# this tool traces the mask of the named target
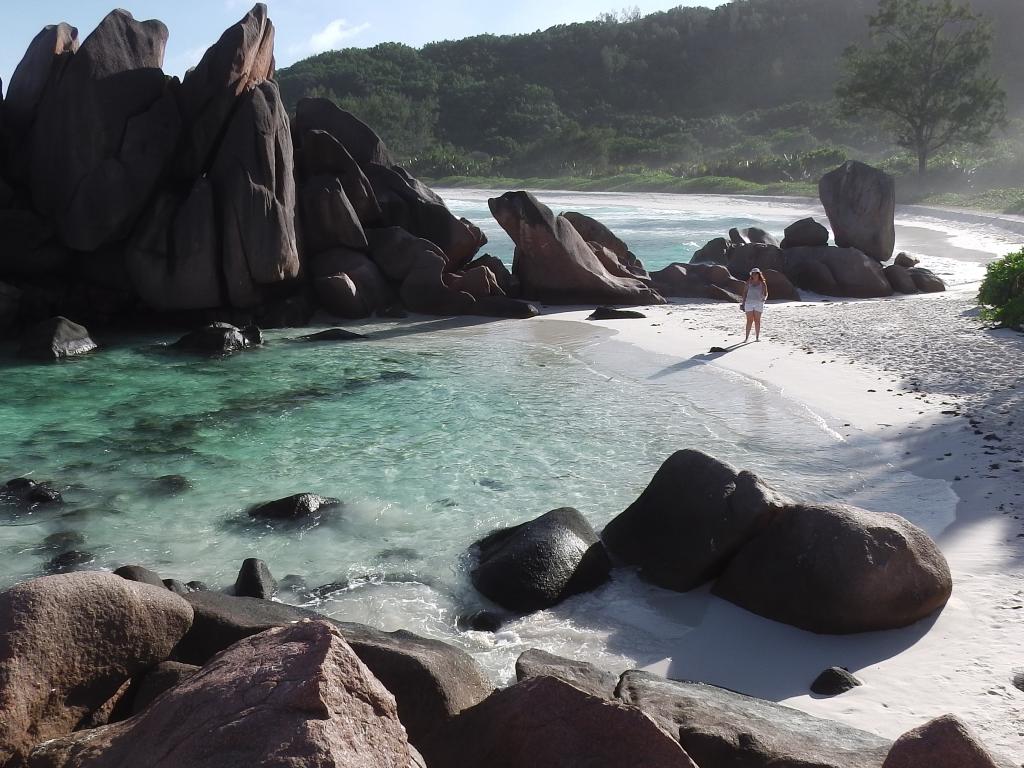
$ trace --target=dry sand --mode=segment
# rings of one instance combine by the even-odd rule
[[[980,732],[990,747],[1024,766],[1024,694],[1011,681],[1024,667],[1024,334],[987,329],[979,320],[975,302],[978,282],[963,282],[942,294],[875,300],[815,300],[767,307],[761,342],[741,345],[743,316],[734,305],[692,301],[644,309],[647,319],[590,323],[614,330],[626,356],[642,350],[679,361],[656,374],[665,381],[694,365],[713,365],[758,381],[775,392],[804,404],[850,445],[866,438],[879,447],[879,472],[891,467],[947,482],[957,497],[956,518],[936,538],[949,562],[955,580],[953,598],[937,618],[904,630],[843,637],[817,636],[759,618],[710,597],[700,627],[679,644],[676,654],[648,668],[671,677],[699,679],[776,700],[891,737],[942,713],[955,712]],[[969,237],[954,220],[938,226],[899,229],[899,246],[913,252],[977,263],[990,260],[1018,235],[1007,231],[1004,241]],[[866,684],[831,700],[807,695],[805,686],[823,667],[847,665]],[[549,314],[544,320],[584,321],[588,310]],[[712,346],[728,350],[710,354]]]

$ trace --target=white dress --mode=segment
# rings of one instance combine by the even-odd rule
[[[744,303],[746,312],[753,311],[763,313],[765,300],[764,293],[764,283],[748,283],[746,297]]]

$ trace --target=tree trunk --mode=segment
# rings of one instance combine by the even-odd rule
[[[919,179],[923,179],[926,173],[928,160],[928,151],[927,147],[919,145],[917,150],[918,160],[918,175]]]

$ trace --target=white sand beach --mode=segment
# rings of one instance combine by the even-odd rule
[[[955,712],[980,732],[990,747],[1020,764],[1024,761],[1024,693],[1011,684],[1015,672],[1024,670],[1024,375],[1024,334],[983,328],[974,302],[981,268],[940,294],[873,300],[816,300],[767,306],[761,343],[743,344],[743,317],[736,306],[711,302],[687,302],[643,309],[647,319],[589,322],[614,331],[623,370],[668,384],[674,375],[696,365],[712,365],[749,379],[811,410],[836,437],[836,451],[863,443],[873,446],[879,477],[897,469],[945,482],[956,497],[956,517],[934,534],[954,573],[954,597],[936,619],[903,630],[841,637],[815,635],[761,619],[705,593],[701,625],[678,644],[677,652],[647,668],[673,678],[702,680],[774,700],[891,737],[942,713]],[[993,237],[974,237],[952,216],[935,227],[898,227],[898,247],[920,257],[924,267],[945,259],[976,266],[1010,250],[1018,221],[999,231],[999,221],[986,222]],[[847,666],[865,685],[832,699],[808,696],[806,686],[824,667]],[[553,312],[543,321],[582,322],[590,311]],[[645,358],[653,354],[664,364],[655,366]]]

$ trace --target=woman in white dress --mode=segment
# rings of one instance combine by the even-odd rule
[[[744,288],[741,306],[746,316],[746,332],[745,343],[749,341],[749,337],[752,325],[755,330],[755,341],[759,341],[761,326],[761,320],[765,302],[768,297],[768,289],[763,274],[760,269],[755,267],[751,271]]]

